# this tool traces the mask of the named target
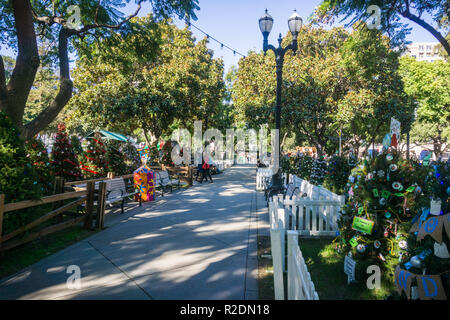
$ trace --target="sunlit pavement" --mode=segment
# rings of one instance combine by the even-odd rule
[[[268,235],[268,216],[263,194],[255,191],[255,166],[234,166],[213,177],[214,183],[195,183],[190,189],[178,191],[140,207],[130,206],[124,215],[112,214],[106,218],[107,229],[40,261],[16,274],[0,281],[0,299],[214,299],[258,299],[257,274],[257,233]],[[81,273],[80,288],[68,288],[67,281],[72,274],[66,272],[69,265],[79,266]]]

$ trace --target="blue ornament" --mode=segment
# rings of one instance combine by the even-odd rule
[[[449,196],[450,196],[450,187],[448,187],[446,191]]]

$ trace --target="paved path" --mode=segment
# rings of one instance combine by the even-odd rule
[[[196,184],[187,190],[179,191],[139,207],[134,207],[123,215],[110,215],[105,223],[109,226],[105,230],[40,261],[16,274],[0,281],[0,299],[229,299],[258,299],[256,242],[256,234],[268,232],[267,211],[262,194],[255,191],[255,167],[236,166],[228,169],[222,174],[213,176],[214,183]],[[81,289],[68,289],[66,283],[68,278],[67,269],[69,265],[78,265],[81,271]]]

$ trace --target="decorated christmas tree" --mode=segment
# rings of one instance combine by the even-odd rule
[[[104,143],[100,140],[100,136],[97,134],[92,138],[88,139],[88,144],[85,150],[83,155],[84,157],[82,167],[83,174],[86,179],[90,179],[104,177],[106,176],[109,169],[108,162],[106,158],[106,148]]]
[[[78,163],[82,163],[83,159],[83,150],[82,145],[79,138],[78,137],[73,135],[73,136],[70,137],[70,140],[74,151],[78,160]]]
[[[324,187],[333,192],[337,194],[344,194],[347,181],[349,176],[351,172],[351,167],[350,167],[346,158],[338,155],[334,155],[327,161],[327,172],[324,183]]]
[[[127,169],[127,166],[125,162],[125,155],[120,151],[122,143],[116,140],[110,140],[105,143],[106,147],[106,159],[108,163],[109,167],[109,171],[114,172],[116,176],[124,175],[130,173]]]
[[[127,168],[127,172],[133,172],[142,165],[140,155],[136,147],[132,144],[130,140],[128,140],[122,148],[122,152],[125,156],[125,161]]]
[[[430,167],[430,174],[427,180],[430,194],[428,201],[417,213],[411,221],[411,226],[407,244],[407,251],[397,269],[395,275],[395,282],[398,292],[408,298],[428,300],[433,299],[447,300],[450,296],[450,256],[449,252],[450,224],[450,208],[449,204],[450,194],[450,165],[442,162]],[[423,161],[425,168],[428,161]]]
[[[382,271],[382,281],[393,284],[395,269],[399,262],[405,260],[407,255],[409,231],[411,225],[410,221],[428,201],[426,182],[429,170],[418,163],[405,160],[393,149],[387,149],[374,159],[366,160],[361,164],[353,169],[349,181],[348,201],[343,208],[341,217],[338,222],[339,230],[337,238],[335,239],[336,247],[342,254],[350,254],[357,263],[355,276],[357,281],[364,282],[368,276],[366,270],[369,265],[378,265]]]
[[[58,126],[58,131],[56,135],[52,150],[51,156],[51,160],[53,171],[55,176],[61,177],[68,181],[80,180],[82,176],[81,173],[78,160],[71,143],[66,132],[66,127],[62,122]]]
[[[164,143],[162,150],[163,155],[162,156],[161,163],[167,166],[174,166],[174,164],[171,157],[172,147],[172,142],[169,140]]]
[[[327,163],[323,156],[321,156],[318,158],[313,160],[311,171],[310,179],[310,183],[317,186],[322,185],[323,181],[324,181],[327,170]]]
[[[298,166],[298,176],[302,179],[309,181],[310,179],[314,159],[308,155],[303,155],[299,157]]]
[[[40,182],[44,189],[44,194],[48,195],[53,189],[54,175],[51,169],[49,156],[47,149],[42,141],[36,136],[26,142],[25,146],[26,148],[27,156],[38,176]]]

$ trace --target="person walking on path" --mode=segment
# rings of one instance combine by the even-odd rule
[[[202,159],[202,178],[200,182],[201,183],[202,183],[204,178],[207,182],[208,181],[207,177],[209,177],[210,181],[208,182],[212,183],[213,182],[210,171],[209,157],[204,153]]]

